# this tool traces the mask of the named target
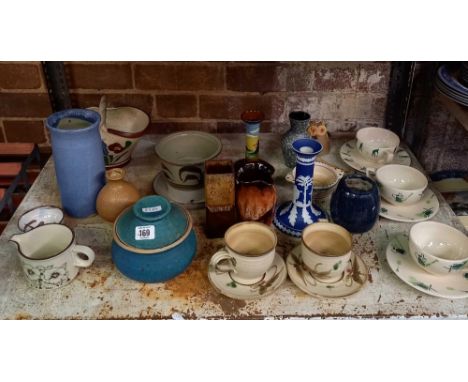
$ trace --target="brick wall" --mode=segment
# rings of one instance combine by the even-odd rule
[[[48,143],[43,121],[52,111],[42,70],[40,63],[36,62],[21,63],[11,62],[6,63],[0,63],[0,141],[19,142],[34,142],[46,147]]]
[[[165,133],[179,130],[192,129],[214,132],[243,132],[243,126],[239,119],[242,111],[251,108],[261,109],[267,115],[261,131],[283,132],[289,128],[288,115],[291,110],[301,109],[309,112],[314,119],[324,119],[331,132],[351,132],[365,125],[383,125],[390,69],[390,63],[318,62],[271,62],[267,63],[205,62],[171,63],[165,62],[151,63],[141,62],[66,62],[66,69],[73,107],[86,107],[98,105],[101,95],[106,94],[110,103],[115,106],[128,105],[142,109],[151,116],[150,133]],[[9,141],[20,140],[30,140],[47,145],[47,136],[44,132],[43,120],[51,111],[40,63],[29,63],[0,63],[0,139]]]

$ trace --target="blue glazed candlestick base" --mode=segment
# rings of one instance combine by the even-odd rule
[[[325,213],[321,208],[314,204],[312,204],[305,208],[297,207],[292,201],[281,204],[276,210],[274,220],[274,225],[282,232],[291,236],[300,237],[304,228],[309,225],[323,219],[327,220],[327,217]]]
[[[300,237],[304,228],[309,225],[315,223],[321,219],[327,220],[326,214],[317,206],[312,203],[314,165],[316,156],[321,152],[322,146],[318,141],[306,138],[294,140],[292,147],[296,155],[296,175],[294,189],[293,199],[280,205],[275,211],[274,224],[280,231],[294,237]]]

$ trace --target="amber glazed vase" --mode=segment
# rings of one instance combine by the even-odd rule
[[[138,190],[130,183],[124,180],[125,170],[119,168],[116,168],[106,171],[107,184],[102,188],[98,195],[96,203],[96,209],[99,215],[104,219],[110,222],[114,222],[118,215],[127,207],[139,200],[140,194]]]

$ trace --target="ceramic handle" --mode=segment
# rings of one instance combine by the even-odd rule
[[[383,151],[383,158],[378,162],[389,163],[392,161],[393,161],[394,155],[393,150],[390,149],[388,150]]]
[[[99,112],[101,116],[101,122],[100,127],[103,131],[107,132],[106,120],[107,110],[107,100],[106,95],[103,95],[100,100],[99,107]]]
[[[74,261],[76,266],[79,267],[84,267],[82,268],[88,267],[92,264],[95,258],[95,252],[90,248],[86,246],[80,245],[75,245],[74,249],[73,250],[75,257]],[[78,257],[79,252],[87,256],[89,258],[86,260],[82,259],[79,255]]]
[[[376,174],[376,169],[374,168],[366,168],[366,176],[370,178],[374,178]]]
[[[235,260],[226,250],[222,249],[214,254],[212,258],[212,262],[214,262],[215,270],[220,273],[232,272],[236,273],[235,266],[236,262]],[[222,262],[226,262],[228,264],[219,264]]]

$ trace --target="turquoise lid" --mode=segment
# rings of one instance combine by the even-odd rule
[[[170,203],[165,197],[153,195],[142,198],[131,207],[124,211],[117,219],[115,223],[115,230],[120,241],[128,246],[146,250],[159,249],[163,248],[173,243],[182,237],[189,227],[189,219],[182,207]]]

